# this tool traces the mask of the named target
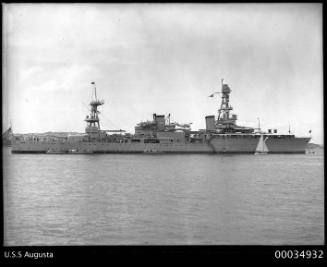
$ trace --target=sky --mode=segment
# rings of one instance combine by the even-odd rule
[[[280,133],[288,133],[289,124],[295,136],[309,136],[308,130],[312,130],[312,142],[323,144],[322,11],[322,4],[308,4],[3,4],[3,83],[2,87],[3,129],[7,128],[11,122],[14,133],[57,131],[85,132],[85,118],[89,113],[88,105],[92,97],[92,82],[96,83],[98,97],[106,102],[99,108],[101,129],[123,129],[133,133],[135,124],[141,121],[151,120],[153,113],[171,115],[171,122],[192,123],[192,130],[205,129],[205,115],[216,115],[220,102],[219,95],[214,98],[207,97],[212,93],[221,89],[221,79],[231,87],[230,102],[238,119],[238,125],[257,127],[259,117],[262,129],[277,128]]]

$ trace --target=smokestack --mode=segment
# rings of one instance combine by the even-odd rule
[[[207,131],[211,131],[215,129],[215,117],[214,115],[210,115],[205,117],[206,123],[206,129]]]

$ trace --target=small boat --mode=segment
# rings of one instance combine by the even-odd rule
[[[263,155],[268,154],[268,149],[266,143],[265,143],[268,138],[267,136],[264,140],[264,138],[262,134],[261,135],[255,152],[255,155]]]

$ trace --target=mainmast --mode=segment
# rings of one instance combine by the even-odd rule
[[[86,117],[85,121],[87,122],[86,133],[93,134],[91,133],[96,133],[100,132],[100,126],[98,114],[100,113],[97,108],[99,108],[97,107],[104,104],[104,100],[98,100],[97,98],[95,81],[90,83],[94,85],[94,101],[93,99],[90,103],[91,108],[90,113],[90,115]]]

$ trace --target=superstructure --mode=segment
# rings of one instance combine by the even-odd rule
[[[230,95],[231,91],[230,87],[221,80],[221,90],[210,95],[221,94],[221,101],[216,119],[215,115],[210,115],[205,117],[206,128],[195,131],[191,130],[191,124],[183,124],[170,121],[170,114],[166,117],[165,115],[153,114],[152,120],[138,123],[135,127],[135,134],[126,133],[124,130],[101,130],[98,107],[104,104],[104,101],[97,98],[95,82],[92,82],[94,89],[94,98],[90,103],[91,108],[90,113],[85,120],[87,125],[84,134],[53,136],[37,134],[29,135],[14,135],[12,147],[12,153],[42,153],[55,154],[69,153],[73,154],[104,153],[247,153],[254,154],[260,151],[261,147],[265,149],[264,153],[304,153],[310,137],[297,137],[293,134],[278,134],[276,129],[264,132],[259,129],[237,125],[237,115],[231,113],[233,109],[230,104]]]

